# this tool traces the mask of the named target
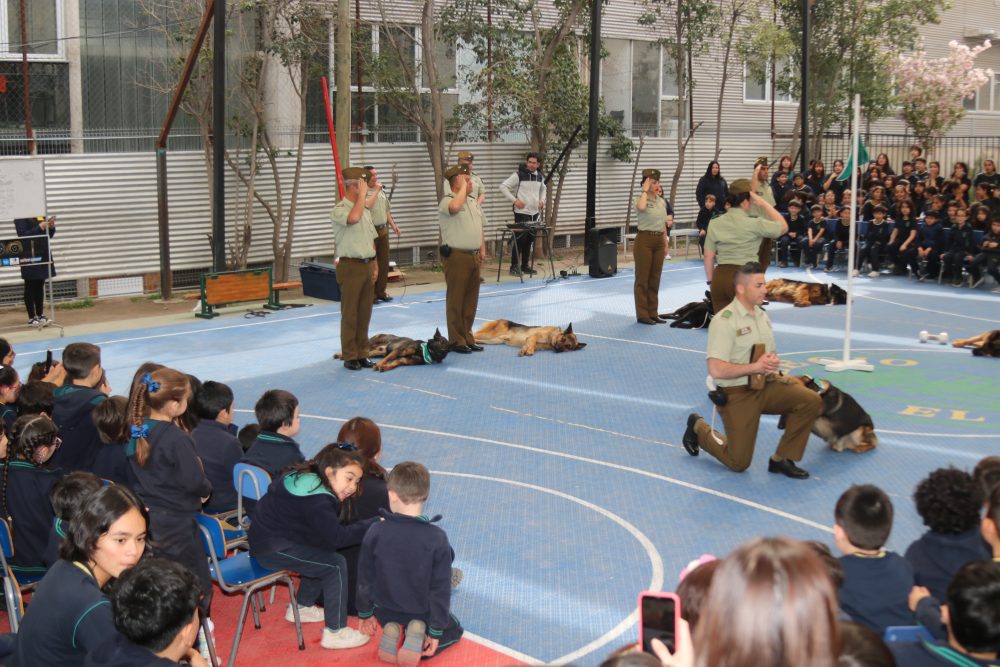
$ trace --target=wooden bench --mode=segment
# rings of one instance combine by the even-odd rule
[[[302,281],[287,281],[289,282],[273,283],[271,287],[272,291],[272,303],[279,308],[284,308],[280,302],[280,292],[300,288],[302,288]]]
[[[210,319],[219,315],[214,308],[237,303],[264,300],[262,307],[271,310],[277,310],[282,307],[276,301],[273,287],[271,269],[267,268],[202,274],[201,287],[201,311],[195,313],[196,317]]]

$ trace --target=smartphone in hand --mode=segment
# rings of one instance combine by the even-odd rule
[[[43,377],[48,375],[52,368],[53,362],[53,355],[51,350],[47,350],[46,358]]]
[[[643,652],[654,654],[650,643],[653,638],[660,639],[672,653],[676,652],[676,630],[680,616],[680,600],[674,593],[651,591],[642,591],[638,600],[640,633],[639,640]]]

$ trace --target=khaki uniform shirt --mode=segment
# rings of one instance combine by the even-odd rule
[[[474,172],[470,173],[471,185],[471,190],[468,197],[475,202],[478,202],[480,195],[484,192],[485,188],[484,184],[480,176]]]
[[[371,213],[372,221],[377,229],[386,225],[388,221],[388,216],[391,208],[391,204],[383,189],[379,192],[374,204],[369,210]]]
[[[362,259],[375,257],[374,240],[378,235],[372,221],[371,211],[366,208],[363,209],[362,219],[355,224],[349,225],[347,219],[355,204],[345,197],[331,211],[330,218],[333,223],[337,256],[342,257]]]
[[[460,212],[453,214],[449,211],[449,205],[455,197],[455,193],[448,191],[439,204],[439,221],[442,239],[442,243],[456,249],[465,250],[477,250],[481,248],[483,240],[483,231],[479,209],[468,197]]]
[[[719,312],[712,320],[709,326],[709,336],[706,356],[735,364],[746,364],[750,363],[752,349],[755,344],[764,343],[766,352],[773,352],[776,347],[771,324],[765,311],[756,305],[752,311],[748,311],[737,298]],[[743,377],[727,380],[717,379],[716,384],[721,387],[743,386],[749,384],[749,377]]]
[[[732,207],[724,214],[712,220],[706,235],[705,250],[715,252],[717,256],[717,263],[741,266],[746,263],[758,261],[758,252],[761,238],[778,238],[781,234],[782,224],[769,218],[753,218],[738,207]]]
[[[644,211],[638,210],[638,204],[640,196],[634,202],[638,229],[641,231],[664,232],[666,228],[667,212],[666,201],[662,196],[651,197],[647,195],[647,205]]]
[[[769,184],[763,181],[758,184],[757,194],[770,204],[772,207],[775,206],[775,201],[772,190]],[[762,208],[752,203],[749,212],[750,217],[756,217],[765,218],[768,216]]]

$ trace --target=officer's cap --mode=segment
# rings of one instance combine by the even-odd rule
[[[729,185],[729,194],[734,195],[749,193],[751,189],[751,184],[749,179],[738,179]]]
[[[349,167],[343,169],[341,173],[344,180],[356,180],[361,179],[367,181],[369,180],[370,174],[367,170],[361,167]]]
[[[761,156],[756,159],[754,166],[755,167],[759,165],[768,166],[769,164],[769,158],[766,156]]]
[[[474,155],[472,152],[463,150],[464,151],[459,151],[457,155],[458,159],[463,159],[472,160],[474,159]]]
[[[445,171],[444,175],[446,179],[450,181],[454,176],[461,174],[469,174],[468,169],[463,165],[455,165],[450,167]]]
[[[660,171],[656,169],[644,169],[642,172],[642,176],[644,180],[650,178],[657,180],[659,180],[661,175]]]

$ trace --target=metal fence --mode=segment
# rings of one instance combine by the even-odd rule
[[[941,175],[947,178],[952,171],[954,163],[960,161],[965,162],[969,167],[971,178],[980,170],[984,159],[1000,160],[1000,136],[992,135],[982,136],[946,136],[938,142],[933,152],[923,156],[929,161],[937,160],[941,166]],[[885,153],[895,172],[900,174],[902,162],[910,159],[910,148],[918,142],[912,134],[870,134],[861,136],[872,160],[880,153]],[[823,138],[823,159],[828,172],[834,159],[847,159],[851,146],[851,136],[846,135]]]

